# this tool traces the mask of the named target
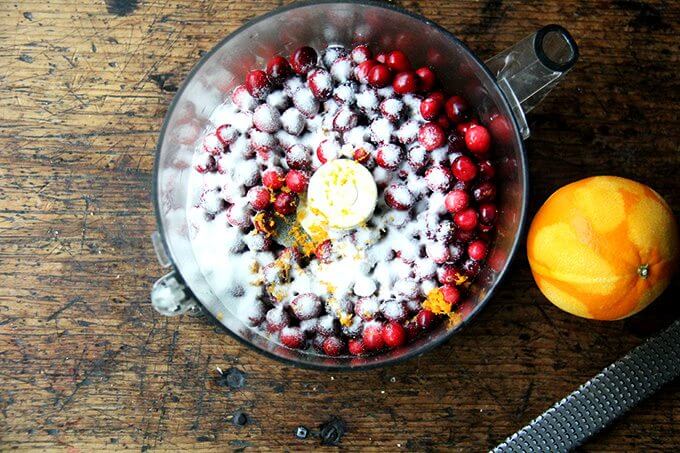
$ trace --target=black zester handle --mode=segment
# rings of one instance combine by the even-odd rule
[[[492,450],[494,452],[559,452],[568,451],[576,447],[664,385],[680,375],[680,320],[676,320],[669,328],[632,350],[629,354],[606,368],[600,373]]]

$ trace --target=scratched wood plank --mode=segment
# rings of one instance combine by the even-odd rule
[[[424,357],[387,369],[345,375],[303,371],[271,362],[236,343],[200,317],[160,318],[148,305],[149,286],[161,274],[148,239],[155,226],[150,200],[154,145],[163,117],[177,87],[201,54],[242,23],[279,5],[274,1],[260,1],[27,0],[0,3],[0,449],[89,451],[97,449],[178,450],[252,449],[303,450],[318,448],[319,439],[296,440],[294,430],[302,424],[314,432],[334,415],[347,425],[339,449],[482,450],[490,448],[680,314],[680,288],[677,282],[649,309],[630,320],[603,324],[576,319],[552,307],[535,288],[525,258],[520,255],[498,295],[478,319],[451,342]],[[619,174],[650,184],[680,213],[679,85],[678,78],[680,3],[656,1],[510,1],[432,2],[411,0],[398,3],[447,27],[487,58],[545,23],[561,23],[571,30],[581,46],[582,58],[572,73],[530,117],[534,137],[528,142],[533,210],[557,187],[585,175]],[[584,447],[584,451],[671,450],[680,443],[680,383],[675,382]],[[232,417],[238,410],[246,414],[246,426],[235,426]]]

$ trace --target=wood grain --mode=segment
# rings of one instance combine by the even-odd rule
[[[154,147],[164,114],[180,82],[205,50],[242,23],[279,5],[273,1],[29,0],[0,2],[0,449],[91,451],[96,449],[301,450],[319,448],[319,438],[295,439],[295,428],[302,424],[314,432],[334,415],[348,427],[339,449],[430,450],[481,451],[493,446],[680,314],[678,281],[648,310],[628,321],[601,323],[577,319],[556,309],[542,297],[533,283],[525,257],[520,254],[500,292],[472,325],[444,346],[423,357],[391,368],[350,374],[311,372],[283,366],[244,348],[199,317],[161,318],[148,304],[150,284],[163,272],[156,263],[149,238],[155,227],[150,195]],[[572,32],[581,47],[581,60],[571,74],[530,117],[533,136],[529,141],[533,211],[557,187],[586,175],[617,174],[649,184],[665,197],[676,213],[680,212],[679,85],[678,79],[680,3],[669,1],[514,1],[428,2],[424,0],[398,3],[449,28],[483,56],[491,56],[542,25],[560,22]],[[676,381],[584,447],[584,451],[673,450],[680,444],[680,384]],[[216,368],[243,375],[243,383],[222,378]],[[245,427],[232,424],[232,415],[239,410],[248,415]]]

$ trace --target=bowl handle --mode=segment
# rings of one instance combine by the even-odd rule
[[[192,294],[188,289],[177,272],[173,270],[156,281],[153,286],[151,292],[151,300],[153,308],[162,315],[169,316],[174,316],[182,314],[197,307],[196,301]],[[166,251],[159,233],[155,231],[152,235],[152,241],[156,255],[161,266],[168,268],[172,267],[172,263]]]
[[[487,66],[496,75],[499,85],[509,99],[524,138],[528,138],[530,134],[525,115],[537,105],[569,70],[574,66],[579,56],[578,46],[568,31],[561,26],[552,24],[544,27],[521,40],[514,45],[486,61]]]

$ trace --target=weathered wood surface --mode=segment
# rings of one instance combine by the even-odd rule
[[[335,414],[348,426],[340,447],[351,452],[357,448],[483,450],[493,446],[679,314],[680,286],[676,283],[648,310],[628,321],[601,323],[577,319],[549,305],[535,287],[521,253],[501,291],[473,324],[450,343],[423,357],[392,368],[351,374],[332,374],[294,369],[266,359],[217,332],[202,318],[169,319],[158,316],[147,303],[150,285],[161,273],[148,239],[155,226],[150,197],[154,146],[162,119],[175,90],[194,63],[224,35],[251,18],[277,6],[275,1],[26,0],[0,1],[0,450],[62,448],[77,452],[99,449],[310,449],[318,447],[318,439],[297,440],[292,433],[299,424],[314,430]],[[562,23],[574,33],[583,53],[576,69],[530,117],[533,135],[528,144],[531,166],[533,211],[554,188],[585,175],[616,174],[646,182],[664,195],[676,213],[680,212],[679,56],[680,3],[671,1],[547,1],[425,2],[399,2],[449,28],[485,57],[494,54],[545,23]],[[592,451],[672,450],[680,444],[680,383],[675,382],[583,448]],[[240,389],[223,384],[215,367],[239,369],[246,377]],[[240,428],[230,420],[237,409],[247,413],[248,423]]]

